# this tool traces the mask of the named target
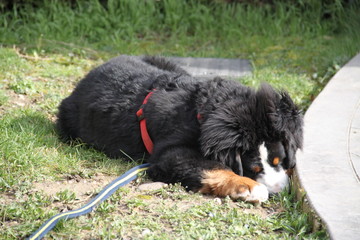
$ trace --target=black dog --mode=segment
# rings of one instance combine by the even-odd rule
[[[70,96],[63,100],[59,108],[57,127],[62,138],[67,141],[78,138],[104,152],[111,157],[124,157],[129,156],[134,159],[146,158],[151,165],[148,174],[153,180],[171,183],[179,182],[189,190],[220,196],[229,196],[235,199],[239,198],[248,201],[265,201],[269,193],[278,192],[286,186],[287,182],[286,170],[294,168],[296,150],[302,147],[302,117],[297,108],[287,93],[274,91],[268,84],[264,84],[256,91],[237,82],[218,78],[208,81],[199,81],[179,67],[163,58],[119,56],[91,71],[78,85]],[[260,156],[261,145],[267,149],[267,155]]]

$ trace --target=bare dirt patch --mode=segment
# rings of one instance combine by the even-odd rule
[[[13,91],[9,90],[7,90],[5,95],[7,100],[6,101],[4,104],[0,104],[0,111],[3,111],[9,108],[14,108],[18,107],[21,108],[27,106],[31,104],[31,100],[26,95],[22,94],[17,94]]]
[[[14,194],[9,192],[3,192],[5,193],[1,193],[0,196],[0,206],[2,205],[6,205],[10,203],[11,202],[16,200],[16,198]]]
[[[17,107],[23,107],[27,106],[31,104],[31,100],[25,95],[23,94],[16,94],[16,93],[12,91],[8,91],[8,93],[10,100],[10,105]]]
[[[49,182],[34,182],[33,187],[34,191],[38,191],[48,196],[54,197],[58,193],[66,190],[74,192],[76,195],[77,199],[82,200],[87,199],[91,194],[107,185],[117,177],[104,175],[100,173],[90,179],[85,179],[81,177],[76,175],[71,177],[65,180]]]

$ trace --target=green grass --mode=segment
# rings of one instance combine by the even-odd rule
[[[216,1],[176,1],[172,0],[152,1],[137,0],[117,1],[110,0],[101,5],[98,0],[84,1],[77,1],[70,8],[67,2],[45,0],[40,3],[33,3],[18,5],[0,15],[0,42],[7,44],[15,44],[35,56],[45,55],[49,52],[62,52],[77,56],[105,57],[109,52],[115,55],[120,53],[137,55],[142,54],[152,54],[205,57],[232,57],[249,58],[254,64],[256,81],[270,81],[281,88],[294,81],[304,83],[300,90],[307,96],[301,98],[301,105],[305,110],[334,72],[334,67],[342,65],[360,49],[360,8],[356,2],[345,6],[341,1],[325,2],[313,0],[299,1],[277,1],[272,5],[262,5],[223,4]],[[12,88],[23,87],[16,91],[29,91],[24,80],[15,84]],[[279,74],[289,74],[289,81],[277,80]],[[293,97],[299,95],[299,90],[292,92]],[[296,78],[304,73],[305,77]]]
[[[17,239],[26,237],[50,217],[62,210],[82,206],[84,197],[72,191],[58,189],[58,193],[50,196],[44,192],[34,190],[34,182],[48,183],[70,179],[90,180],[99,178],[98,173],[115,177],[136,164],[108,158],[104,155],[79,143],[68,145],[59,141],[54,126],[58,103],[69,94],[77,82],[93,67],[118,54],[154,54],[170,56],[245,58],[250,59],[253,66],[253,74],[240,80],[246,85],[257,86],[264,80],[279,88],[287,90],[304,111],[335,72],[360,50],[360,15],[358,5],[343,6],[338,0],[330,4],[321,4],[316,0],[297,1],[289,3],[278,1],[273,5],[262,6],[218,3],[214,1],[176,1],[172,0],[154,1],[108,1],[104,6],[95,0],[89,1],[76,1],[71,7],[64,1],[48,1],[44,0],[0,10],[0,128],[0,239]],[[244,203],[224,199],[220,202],[195,194],[186,193],[181,187],[175,186],[152,192],[140,192],[134,187],[137,183],[121,189],[109,200],[104,202],[90,215],[67,221],[61,221],[48,236],[55,239],[68,238],[77,239],[81,238],[110,239],[119,238],[176,239],[328,239],[326,232],[323,228],[313,232],[309,216],[301,211],[302,201],[296,200],[294,192],[285,192],[259,207]],[[91,198],[98,190],[86,196]]]

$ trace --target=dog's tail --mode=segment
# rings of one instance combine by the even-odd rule
[[[56,123],[56,127],[61,139],[62,140],[66,142],[73,140],[79,137],[78,135],[78,131],[79,127],[78,126],[79,122],[78,117],[78,108],[74,102],[69,99],[70,97],[63,100],[59,107],[59,111],[57,116],[58,118]]]

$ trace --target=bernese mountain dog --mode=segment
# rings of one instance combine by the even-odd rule
[[[113,158],[131,159],[142,159],[151,164],[147,172],[152,180],[170,183],[180,183],[188,190],[222,197],[229,196],[233,199],[240,199],[251,202],[261,202],[268,199],[269,194],[281,191],[288,183],[287,171],[293,169],[296,163],[295,155],[297,150],[302,147],[303,135],[303,118],[298,108],[285,91],[274,90],[269,84],[264,83],[256,90],[231,80],[226,80],[218,77],[206,81],[197,79],[175,64],[165,58],[148,56],[139,57],[123,55],[112,59],[91,71],[78,84],[70,96],[63,100],[59,107],[57,126],[58,132],[64,141],[79,139]]]

